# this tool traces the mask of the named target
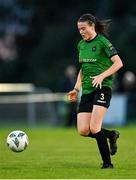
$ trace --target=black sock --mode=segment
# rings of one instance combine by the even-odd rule
[[[98,133],[94,134],[95,135],[98,146],[102,159],[105,164],[111,164],[111,161],[109,147],[107,141],[107,139],[103,131],[99,131]]]
[[[95,135],[90,132],[88,135],[88,137],[95,138]]]
[[[101,130],[103,131],[106,137],[110,139],[111,138],[113,137],[113,131],[102,128]]]
[[[101,130],[103,131],[107,139],[108,137],[109,139],[113,137],[113,132],[109,130],[102,128]],[[90,132],[88,135],[88,137],[95,138],[95,135]]]

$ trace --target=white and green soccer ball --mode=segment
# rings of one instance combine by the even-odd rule
[[[17,130],[13,131],[8,135],[7,140],[7,144],[9,148],[10,149],[14,152],[20,152],[24,151],[27,147],[29,143],[28,137],[25,132],[24,132],[20,130]]]

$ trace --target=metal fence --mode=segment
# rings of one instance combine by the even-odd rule
[[[53,93],[48,89],[37,89],[31,84],[0,84],[0,127],[7,126],[26,126],[30,127],[43,126],[64,126],[68,112],[67,106],[68,102],[66,97],[66,93]],[[104,120],[104,123],[108,125],[123,125],[129,122],[135,122],[136,118],[136,113],[135,109],[136,105],[136,93],[132,94],[115,94],[113,95],[110,108],[109,108]]]

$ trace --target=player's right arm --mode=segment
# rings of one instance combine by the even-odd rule
[[[80,91],[82,84],[82,73],[81,68],[78,74],[76,83],[73,90],[68,93],[68,99],[72,102],[76,102],[78,97],[78,92]]]

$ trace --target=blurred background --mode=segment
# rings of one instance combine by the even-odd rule
[[[84,13],[91,13],[97,16],[101,19],[112,19],[112,23],[109,29],[110,40],[116,48],[124,64],[124,68],[120,70],[120,72],[114,76],[113,96],[111,106],[105,118],[105,124],[110,125],[123,125],[136,122],[136,113],[135,109],[136,105],[136,26],[136,1],[118,0],[88,0],[82,1],[78,0],[68,1],[56,0],[52,1],[46,0],[0,0],[0,123],[1,127],[10,126],[42,126],[63,126],[70,127],[76,125],[76,115],[75,110],[77,104],[70,104],[67,100],[65,94],[73,88],[77,74],[79,69],[78,60],[77,43],[81,38],[77,29],[77,19]]]

